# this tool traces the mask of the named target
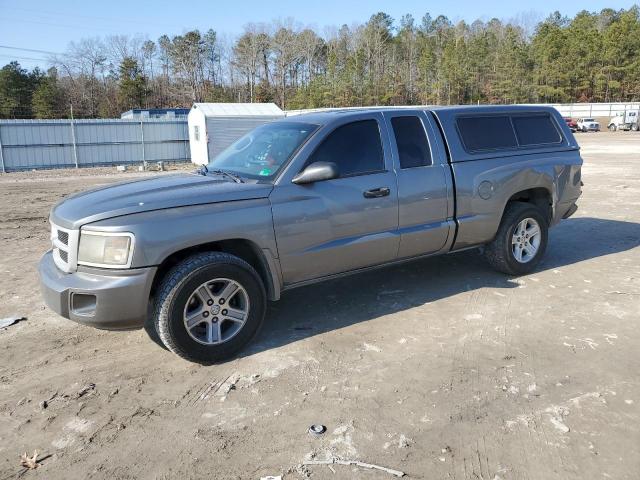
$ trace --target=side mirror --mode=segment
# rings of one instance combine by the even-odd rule
[[[337,165],[332,162],[314,162],[306,167],[304,170],[299,173],[292,179],[292,183],[300,185],[308,184],[328,180],[334,179],[339,177],[339,171]]]

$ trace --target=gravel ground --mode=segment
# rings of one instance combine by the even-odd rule
[[[56,201],[77,190],[149,173],[115,173],[113,169],[61,170],[0,175],[1,272],[0,318],[18,314],[28,319],[0,331],[0,480],[14,478],[61,479],[77,478],[118,479],[221,478],[255,479],[274,474],[284,478],[391,479],[389,473],[350,466],[303,466],[304,460],[335,457],[366,462],[404,471],[410,479],[637,479],[640,471],[640,207],[640,133],[578,134],[583,150],[585,187],[578,214],[552,230],[546,258],[536,273],[515,279],[492,272],[475,251],[429,259],[288,292],[270,308],[262,335],[237,359],[208,368],[185,362],[151,342],[144,331],[115,333],[95,330],[59,318],[43,306],[37,287],[36,262],[48,246],[48,210]],[[21,453],[35,450],[44,458],[39,469],[25,472],[19,467]],[[327,425],[326,434],[313,438],[306,431],[313,422]]]

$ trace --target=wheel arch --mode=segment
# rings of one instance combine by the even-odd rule
[[[503,208],[501,219],[504,215],[508,205],[513,202],[523,202],[532,204],[539,208],[543,213],[549,225],[552,223],[554,211],[553,210],[553,197],[551,191],[545,187],[535,187],[527,189],[520,190],[509,197]]]
[[[241,238],[235,238],[210,242],[191,246],[172,252],[158,265],[150,290],[150,299],[154,296],[163,278],[170,269],[181,261],[197,253],[210,252],[221,252],[233,255],[247,262],[256,270],[264,285],[268,299],[274,301],[280,298],[281,287],[276,265],[273,259],[268,259],[266,253],[253,241]]]

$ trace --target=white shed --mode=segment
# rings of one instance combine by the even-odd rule
[[[234,142],[244,134],[258,126],[285,117],[285,113],[274,103],[194,103],[188,115],[188,122],[189,138],[192,162],[200,165],[209,163],[215,156]]]

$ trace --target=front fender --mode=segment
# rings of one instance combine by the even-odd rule
[[[267,250],[277,259],[277,253],[269,199],[263,198],[181,207],[145,212],[117,217],[85,225],[83,229],[118,232],[132,232],[135,236],[135,248],[131,268],[139,268],[158,265],[175,252],[206,243],[231,239],[244,239],[254,243],[261,249]]]

